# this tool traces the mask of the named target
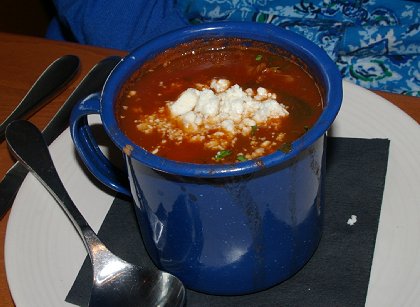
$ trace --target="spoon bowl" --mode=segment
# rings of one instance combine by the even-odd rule
[[[6,132],[6,140],[11,150],[20,161],[42,184],[56,200],[72,223],[83,241],[91,260],[93,269],[93,282],[90,299],[89,306],[183,306],[185,301],[185,288],[179,279],[172,275],[155,269],[146,269],[129,263],[114,255],[100,240],[72,201],[58,175],[46,144],[41,133],[36,126],[26,120],[17,120],[8,125]]]

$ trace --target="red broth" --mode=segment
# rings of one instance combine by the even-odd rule
[[[193,163],[233,163],[253,159],[272,153],[277,150],[290,151],[291,142],[303,135],[315,122],[322,111],[323,102],[321,93],[317,83],[300,61],[285,51],[270,47],[266,44],[231,38],[227,39],[200,40],[183,44],[167,51],[147,61],[133,76],[121,90],[115,110],[120,128],[134,143],[155,154],[169,159]],[[283,104],[289,114],[284,117],[267,119],[266,122],[253,125],[248,134],[240,133],[233,135],[212,127],[199,127],[199,138],[196,126],[192,131],[184,127],[180,121],[172,118],[167,104],[176,101],[183,91],[189,88],[208,89],[212,79],[228,79],[231,85],[238,84],[244,91],[251,88],[254,94],[260,86],[273,94],[277,102]],[[208,146],[214,143],[218,146]]]

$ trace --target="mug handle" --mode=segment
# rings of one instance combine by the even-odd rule
[[[88,115],[96,114],[100,114],[101,106],[99,93],[95,93],[90,95],[80,102],[73,108],[70,120],[70,130],[74,145],[81,159],[90,172],[101,182],[106,186],[118,192],[119,192],[131,197],[131,195],[127,178],[127,174],[123,172],[112,164],[106,156],[101,151],[91,131],[87,118]]]

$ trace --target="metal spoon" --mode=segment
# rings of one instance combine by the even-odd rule
[[[26,117],[35,112],[47,102],[57,95],[73,78],[79,70],[80,62],[79,58],[74,55],[65,55],[56,60],[48,66],[35,82],[21,101],[11,114],[0,124],[0,141],[4,141],[4,133],[7,126],[10,123],[14,120]]]
[[[73,224],[83,241],[91,259],[93,270],[93,285],[90,298],[89,306],[183,306],[185,299],[185,289],[182,283],[173,275],[154,269],[147,269],[128,263],[111,253],[99,239],[74,204],[61,181],[55,168],[47,146],[39,129],[28,121],[20,120],[11,123],[6,129],[6,139],[12,151],[21,162],[44,186],[56,200]]]

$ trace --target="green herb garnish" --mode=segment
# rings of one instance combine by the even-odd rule
[[[258,127],[259,126],[255,125],[251,127],[251,134],[252,136],[255,135],[258,129]]]
[[[291,151],[292,149],[292,144],[290,142],[286,142],[282,144],[278,150],[283,151],[281,152],[287,153]]]
[[[259,61],[262,60],[263,56],[260,54],[258,54],[255,59],[257,60],[255,61]]]
[[[249,160],[245,157],[245,156],[241,154],[242,155],[238,155],[237,157],[237,160],[241,162]]]
[[[309,130],[309,126],[306,125],[303,127],[305,132],[307,132]]]
[[[222,151],[218,151],[214,157],[215,160],[218,161],[219,161],[224,158],[232,154],[233,153],[229,150],[220,150]]]

